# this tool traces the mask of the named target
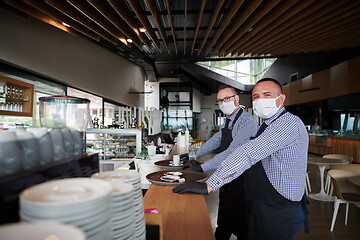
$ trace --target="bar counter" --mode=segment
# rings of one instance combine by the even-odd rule
[[[173,186],[160,186],[152,184],[147,191],[144,197],[144,209],[157,208],[162,219],[162,224],[160,227],[160,231],[161,239],[166,240],[170,239],[173,240],[194,240],[192,239],[201,240],[209,240],[214,239],[214,236],[204,196],[196,194],[177,194],[172,192]]]
[[[214,239],[214,234],[212,228],[204,195],[194,194],[178,194],[172,192],[173,186],[162,186],[151,184],[144,197],[144,209],[154,208],[158,208],[162,224],[160,231],[161,239],[164,240],[194,240],[192,239],[201,240],[210,240]],[[166,159],[172,159],[172,155],[187,153],[189,149],[189,146],[181,148],[175,145],[169,155]],[[147,222],[148,220],[149,214],[147,214]]]

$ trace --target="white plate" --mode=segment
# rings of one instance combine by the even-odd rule
[[[32,205],[35,205],[43,207],[46,206],[63,205],[67,205],[85,203],[92,200],[111,194],[112,188],[111,184],[108,182],[100,179],[84,178],[69,178],[58,180],[50,181],[33,186],[24,190],[20,195],[21,201],[26,202]]]
[[[170,178],[172,179],[165,177],[167,176],[162,176],[159,178],[163,181],[168,182],[174,182],[179,180],[181,178],[179,177],[175,179],[176,178]],[[176,177],[178,176],[174,176],[172,177]]]
[[[15,223],[11,224],[7,224],[0,226],[0,233],[1,239],[18,240],[16,239],[37,240],[43,239],[56,240],[85,240],[86,236],[84,232],[80,229],[70,225],[62,224],[55,224],[47,223],[43,224],[33,223]]]
[[[127,170],[120,170],[116,171],[107,171],[93,174],[92,177],[95,178],[100,178],[104,179],[105,178],[116,178],[121,179],[125,182],[129,182],[133,183],[134,182],[136,183],[140,181],[141,177],[139,173],[135,171]]]
[[[183,175],[183,173],[178,171],[168,171],[170,172],[165,172],[164,175],[179,176]]]
[[[52,208],[46,207],[42,208],[38,206],[36,207],[32,207],[32,205],[27,204],[23,202],[20,202],[20,210],[25,213],[31,216],[47,217],[56,216],[69,216],[80,215],[97,211],[97,209],[102,209],[107,207],[107,204],[111,203],[111,197],[108,197],[102,201],[96,202],[90,205],[79,206],[77,205],[65,208],[61,206],[60,207],[54,206]]]

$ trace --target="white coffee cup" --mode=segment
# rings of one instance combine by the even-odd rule
[[[180,166],[180,155],[173,155],[173,166]]]

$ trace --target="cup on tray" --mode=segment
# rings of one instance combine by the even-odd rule
[[[173,166],[180,166],[180,155],[173,155],[173,164],[172,162]]]

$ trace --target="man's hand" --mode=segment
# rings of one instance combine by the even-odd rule
[[[186,170],[199,172],[203,172],[203,170],[201,166],[201,163],[198,162],[194,160],[191,160],[189,161],[185,164],[183,166],[183,170]]]
[[[173,192],[182,194],[185,193],[193,193],[207,195],[208,193],[208,188],[206,183],[193,182],[189,182],[180,185],[172,189]]]

